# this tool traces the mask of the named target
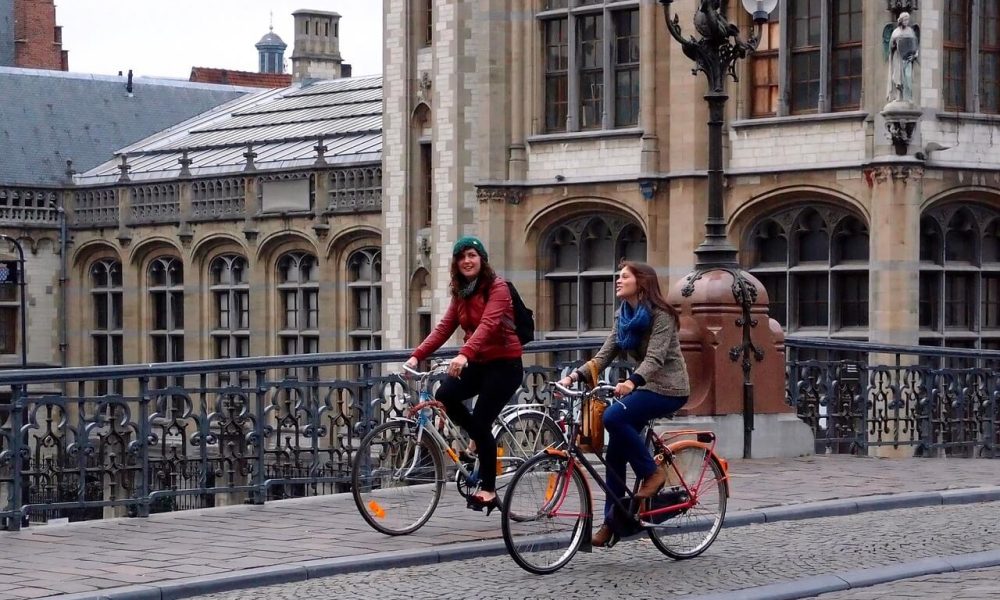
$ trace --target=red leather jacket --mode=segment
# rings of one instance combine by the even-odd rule
[[[464,331],[464,344],[459,352],[471,362],[485,362],[501,359],[513,359],[522,357],[523,350],[514,328],[513,304],[508,287],[503,279],[498,275],[489,289],[488,298],[484,288],[477,289],[469,298],[453,297],[445,314],[432,332],[416,349],[412,355],[419,360],[424,360],[438,349],[449,339],[460,325]]]

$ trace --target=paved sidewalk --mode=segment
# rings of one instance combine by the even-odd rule
[[[0,600],[37,597],[178,580],[204,575],[230,575],[241,570],[282,566],[301,562],[400,551],[418,552],[450,544],[499,538],[499,517],[467,511],[453,487],[449,486],[435,515],[421,530],[408,536],[386,537],[370,529],[357,513],[350,494],[274,502],[261,506],[239,506],[155,515],[147,519],[120,519],[31,528],[18,532],[0,532]],[[730,461],[732,492],[729,513],[772,506],[875,495],[1000,485],[1000,460],[923,459],[880,459],[837,456],[823,456],[792,459]]]

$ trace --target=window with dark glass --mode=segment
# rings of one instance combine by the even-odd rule
[[[433,41],[433,0],[423,0],[423,12],[425,24],[424,34],[424,38],[423,42],[425,46],[431,45]]]
[[[381,251],[376,248],[368,248],[353,253],[348,260],[348,284],[351,300],[350,329],[349,333],[352,349],[360,351],[381,349],[381,306],[382,302],[381,273]]]
[[[545,126],[547,131],[565,131],[568,109],[568,47],[567,18],[544,20],[545,40]]]
[[[589,216],[570,221],[557,227],[549,236],[545,253],[550,262],[545,278],[551,286],[553,319],[552,328],[555,333],[581,335],[587,332],[607,331],[611,329],[616,305],[614,286],[618,268],[622,260],[646,261],[647,242],[645,235],[637,225],[621,218],[609,216]]]
[[[839,331],[851,337],[865,338],[869,319],[869,235],[867,227],[861,220],[842,209],[832,207],[821,211],[811,208],[787,209],[760,220],[752,228],[747,246],[749,270],[763,285],[770,301],[769,312],[789,333],[804,329],[814,336],[816,329],[825,329],[829,335]]]
[[[640,93],[639,77],[640,43],[638,2],[633,0],[574,0],[574,2],[543,2],[540,15],[544,57],[544,122],[546,132],[599,129],[610,127],[631,127],[638,124]]]
[[[1000,210],[968,201],[961,201],[932,208],[923,215],[920,225],[920,254],[919,319],[921,343],[953,347],[957,344],[983,349],[995,346],[1000,340],[1000,241]]]
[[[279,297],[280,317],[278,334],[282,354],[300,354],[315,353],[319,351],[319,309],[318,305],[319,289],[318,267],[316,257],[307,253],[294,252],[283,255],[277,262],[277,290]]]
[[[430,227],[432,220],[433,208],[433,179],[432,146],[430,143],[421,143],[419,147],[420,149],[421,179],[422,187],[421,192],[422,218],[424,227]]]
[[[815,112],[819,110],[819,103],[821,72],[821,41],[822,19],[821,0],[801,0],[788,3],[790,61],[789,72],[791,92],[790,110],[793,114]]]
[[[249,279],[247,260],[240,255],[226,254],[215,258],[210,264],[209,272],[210,280],[209,291],[212,297],[213,305],[212,326],[210,333],[213,343],[214,357],[220,359],[246,357],[250,355],[250,324]],[[231,381],[228,374],[220,374],[220,385]],[[239,374],[239,380],[244,383],[249,382],[247,374]]]
[[[831,66],[832,110],[836,111],[860,109],[862,66],[862,57],[863,21],[862,0],[841,0],[833,3],[832,27],[833,45],[831,53]]]
[[[615,82],[614,86],[615,102],[615,127],[635,126],[638,122],[640,99],[639,74],[639,13],[635,10],[613,12],[615,37],[614,55],[615,69]]]
[[[967,55],[968,51],[969,23],[968,0],[945,0],[944,7],[944,22],[943,35],[944,65],[943,76],[945,108],[949,110],[960,111],[966,110]]]
[[[150,298],[152,323],[150,331],[153,362],[184,362],[184,294],[183,267],[181,261],[174,257],[159,257],[150,263],[148,271],[148,291]],[[156,381],[157,387],[165,387],[168,383],[166,378],[160,378]]]
[[[751,114],[755,117],[776,116],[778,112],[780,80],[779,56],[780,38],[780,27],[778,11],[774,11],[770,16],[768,22],[763,25],[761,39],[757,49],[751,57]]]
[[[90,267],[90,293],[93,310],[93,321],[91,329],[91,337],[94,365],[124,365],[123,330],[123,289],[121,263],[112,259],[104,259],[96,262]],[[122,380],[102,381],[96,382],[96,394],[122,393]]]
[[[943,16],[943,92],[945,109],[950,111],[1000,114],[1000,4],[994,1],[944,0]]]
[[[19,334],[19,289],[17,285],[11,284],[2,284],[0,288],[0,354],[14,354],[18,352]]]
[[[863,0],[782,0],[763,28],[760,45],[750,60],[750,82],[748,87],[751,117],[859,110],[861,105],[863,74]]]
[[[1000,3],[993,0],[982,3],[982,14],[980,35],[979,86],[979,112],[996,114],[1000,112]]]

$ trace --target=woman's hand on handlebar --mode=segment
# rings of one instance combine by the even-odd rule
[[[570,376],[566,376],[558,381],[558,384],[566,388],[570,388],[573,384],[573,380]]]
[[[614,390],[614,395],[617,397],[622,397],[634,391],[636,387],[635,383],[630,380],[626,380],[617,384]]]
[[[448,374],[453,377],[460,378],[462,370],[468,365],[468,358],[461,354],[459,354],[453,358],[448,367]]]
[[[404,364],[404,373],[406,368],[412,371],[416,371],[419,362],[416,358],[411,356]]]

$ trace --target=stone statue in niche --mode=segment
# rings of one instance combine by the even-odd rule
[[[906,11],[899,14],[895,28],[890,24],[886,26],[883,36],[884,47],[889,64],[889,73],[886,98],[888,103],[901,103],[913,106],[913,65],[919,58],[919,26],[910,26],[910,15]]]

